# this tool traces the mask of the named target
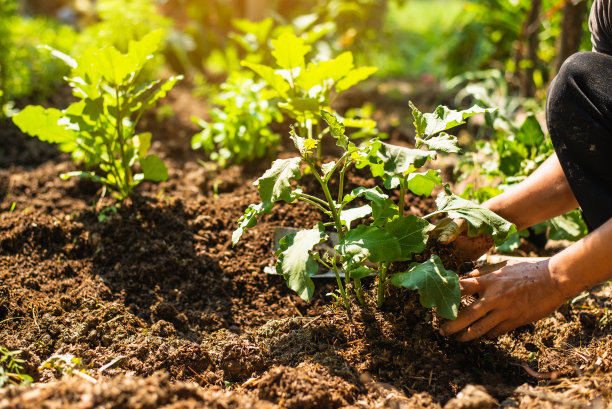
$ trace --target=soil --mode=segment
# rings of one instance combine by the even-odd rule
[[[180,88],[166,101],[181,114],[157,120],[152,114],[142,124],[154,134],[153,150],[169,164],[170,181],[159,184],[142,183],[132,198],[108,210],[114,203],[99,186],[85,180],[60,180],[57,174],[76,169],[69,157],[52,146],[23,135],[9,123],[0,128],[0,346],[20,351],[25,372],[34,378],[34,385],[0,388],[0,408],[388,408],[594,407],[612,407],[612,354],[611,285],[601,285],[550,316],[497,339],[462,343],[439,335],[440,318],[420,306],[417,294],[391,288],[381,311],[374,307],[375,282],[364,280],[368,304],[364,309],[354,304],[349,312],[335,305],[327,295],[334,287],[329,279],[317,279],[314,300],[307,304],[288,289],[281,277],[263,272],[273,259],[273,231],[276,226],[311,227],[320,219],[317,212],[303,204],[279,205],[232,248],[230,237],[243,210],[259,198],[252,182],[268,167],[270,160],[220,170],[199,164],[202,155],[189,149],[189,139],[196,130],[188,117],[205,115],[205,107]],[[418,215],[432,209],[433,200],[407,196],[407,206]],[[371,184],[364,173],[352,172],[349,183]],[[459,268],[451,247],[443,249],[447,262]],[[542,250],[524,244],[522,254],[543,255]],[[69,364],[50,359],[55,356],[76,357]],[[304,189],[314,189],[314,184],[305,179]],[[385,98],[375,90],[367,98]]]

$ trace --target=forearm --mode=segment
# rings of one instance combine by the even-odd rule
[[[549,262],[549,268],[551,275],[559,285],[559,291],[568,299],[598,284],[612,279],[612,258],[610,254],[612,239],[612,218],[604,224],[579,241],[552,257]]]
[[[519,230],[529,227],[565,213],[578,207],[578,204],[564,174],[556,154],[553,154],[531,175],[524,181],[484,203],[486,207],[515,224]]]

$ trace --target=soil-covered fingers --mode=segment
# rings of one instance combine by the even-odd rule
[[[457,335],[456,339],[461,342],[467,342],[488,334],[501,323],[505,321],[505,315],[500,311],[496,310],[488,313],[486,315],[467,327]]]
[[[486,335],[487,338],[496,338],[500,336],[509,332],[518,327],[518,325],[516,325],[510,320],[505,320],[490,330]]]
[[[483,298],[474,302],[459,312],[456,320],[446,322],[441,327],[441,331],[442,335],[449,336],[464,330],[475,322],[483,317],[491,310],[491,306]]]
[[[507,265],[508,261],[504,261],[494,264],[486,265],[474,270],[469,273],[468,274],[469,277],[478,277],[500,270]]]

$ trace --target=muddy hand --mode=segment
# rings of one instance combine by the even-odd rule
[[[446,218],[436,224],[430,235],[443,244],[453,245],[455,256],[459,262],[465,262],[474,261],[487,252],[493,246],[493,239],[489,236],[483,234],[471,237],[466,234],[469,223],[462,219],[454,219]]]
[[[549,269],[549,259],[539,260],[526,259],[525,261],[515,260],[502,263],[472,272],[469,278],[460,279],[461,292],[463,296],[478,294],[479,298],[468,306],[460,311],[456,320],[447,322],[441,327],[441,333],[447,336],[455,334],[458,341],[469,341],[482,336],[496,337],[518,327],[532,322],[546,316],[558,308],[565,301],[558,278],[552,275]]]

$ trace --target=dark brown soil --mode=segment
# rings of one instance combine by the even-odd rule
[[[187,149],[193,127],[188,121],[188,111],[159,123],[151,116],[145,123],[157,137],[154,148],[170,166],[170,181],[160,184],[142,184],[132,198],[99,221],[100,212],[113,203],[96,184],[80,180],[61,181],[56,175],[75,168],[68,156],[5,125],[0,131],[0,335],[0,346],[22,350],[25,370],[37,383],[33,386],[0,389],[0,408],[357,408],[380,407],[404,408],[477,407],[554,407],[565,401],[576,407],[612,404],[612,327],[610,316],[612,286],[604,285],[543,320],[495,340],[482,340],[463,344],[438,334],[439,317],[420,306],[415,293],[390,289],[382,311],[374,308],[374,282],[365,279],[368,307],[353,306],[348,313],[325,295],[332,289],[332,281],[317,279],[314,301],[306,304],[289,290],[281,277],[262,272],[273,258],[273,231],[275,226],[310,227],[319,220],[316,211],[302,204],[280,205],[245,235],[237,247],[231,247],[230,236],[243,209],[259,197],[252,183],[269,165],[267,161],[221,170],[208,169],[198,164],[199,154]],[[72,375],[66,367],[39,369],[54,354],[80,357],[83,371],[97,379],[97,384]],[[409,198],[408,205],[417,215],[429,211],[433,200]],[[171,102],[185,111],[191,106],[201,107],[184,92]],[[352,173],[350,183],[370,184],[366,174]],[[314,186],[305,179],[305,190]]]

